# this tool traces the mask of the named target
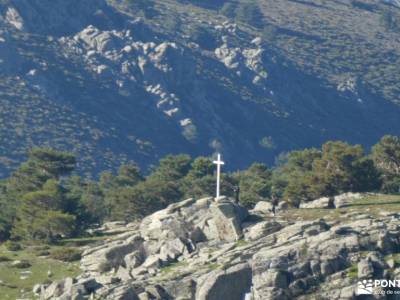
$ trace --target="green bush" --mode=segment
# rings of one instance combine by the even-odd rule
[[[48,250],[36,250],[35,253],[36,256],[48,256],[52,253]]]
[[[59,248],[50,252],[50,258],[63,261],[66,262],[70,262],[77,261],[81,259],[81,251],[77,249],[73,248]]]
[[[0,256],[0,263],[3,262],[7,262],[11,260],[11,259],[5,256]]]
[[[9,251],[17,251],[22,250],[22,246],[18,243],[13,241],[6,241],[4,244],[5,248]]]
[[[235,11],[237,20],[258,28],[262,28],[262,27],[264,23],[264,18],[256,1],[253,1],[249,2],[241,3]]]

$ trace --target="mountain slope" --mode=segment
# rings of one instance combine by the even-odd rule
[[[27,148],[44,144],[74,152],[78,155],[79,171],[91,174],[133,159],[145,169],[166,153],[188,152],[194,155],[208,155],[216,150],[223,151],[231,168],[242,167],[255,160],[271,163],[281,151],[317,145],[329,139],[340,139],[369,146],[385,133],[399,134],[398,75],[396,64],[399,52],[395,21],[399,14],[398,8],[376,1],[221,1],[217,2],[173,1],[75,1],[24,1],[2,0],[0,4],[0,119],[1,123],[0,140],[1,172],[7,174],[23,156]],[[393,21],[390,26],[383,22],[388,13]]]

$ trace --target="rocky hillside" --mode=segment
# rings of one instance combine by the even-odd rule
[[[400,27],[400,12],[395,1],[253,0],[228,1],[128,0],[53,1],[33,0],[0,0],[0,171],[4,176],[20,161],[28,148],[37,145],[49,145],[59,149],[71,150],[78,155],[80,172],[94,173],[133,159],[143,167],[148,166],[167,153],[187,152],[196,155],[208,155],[216,150],[223,151],[232,168],[241,167],[257,159],[271,163],[280,152],[319,144],[332,138],[370,145],[384,134],[400,134],[398,123],[400,108],[398,77],[399,45],[397,31]]]
[[[82,275],[55,282],[50,285],[38,285],[34,289],[44,299],[86,299],[91,295],[92,299],[163,299],[192,299],[275,300],[294,299],[362,299],[356,296],[357,281],[365,279],[395,279],[400,273],[399,213],[390,212],[398,206],[398,197],[371,195],[356,195],[348,194],[333,198],[331,209],[326,208],[321,200],[317,201],[314,209],[286,210],[284,204],[279,205],[277,217],[272,217],[267,202],[261,202],[250,213],[229,199],[221,198],[216,202],[210,198],[196,200],[190,199],[170,206],[147,217],[140,224],[109,223],[100,230],[109,234],[115,232],[113,238],[99,245],[86,248],[81,263]],[[383,295],[367,299],[399,299]]]

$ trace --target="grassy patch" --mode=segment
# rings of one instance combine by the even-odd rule
[[[4,247],[9,251],[17,251],[22,250],[22,246],[18,243],[13,241],[7,241],[4,243]]]
[[[100,241],[103,241],[110,237],[109,235],[99,235],[101,236],[85,237],[77,238],[65,239],[58,242],[58,245],[68,247],[79,247],[94,244]]]
[[[352,279],[357,279],[358,277],[358,268],[357,264],[353,264],[350,268],[347,269],[347,273],[346,271],[348,277]]]
[[[299,256],[302,257],[306,257],[308,253],[308,243],[307,242],[303,243],[303,244],[299,251]]]
[[[370,252],[371,251],[361,251],[359,252],[360,258],[366,258],[367,256]]]
[[[215,263],[210,263],[208,265],[207,263],[207,268],[210,272],[211,271],[218,269],[220,266],[219,264]]]
[[[386,262],[390,260],[391,259],[393,259],[395,263],[395,267],[396,267],[400,266],[400,253],[394,253],[396,254],[392,254],[385,256],[385,260]]]
[[[243,239],[239,240],[236,242],[236,247],[241,247],[245,246],[249,244],[249,242]]]
[[[178,262],[170,263],[169,265],[165,266],[160,269],[160,272],[165,274],[170,273],[174,271],[178,268],[183,267],[188,265],[188,263],[183,261],[182,262]]]
[[[349,218],[347,213],[367,214],[373,216],[379,216],[383,212],[400,212],[400,195],[367,195],[359,199],[355,199],[350,206],[337,209],[290,209],[281,216],[289,221],[299,220],[304,221],[309,221],[322,218],[329,221],[345,221]]]
[[[79,261],[81,258],[81,252],[79,249],[73,248],[66,248],[60,247],[62,248],[58,248],[50,252],[50,257],[53,259],[62,261],[67,262]]]
[[[18,298],[33,298],[32,287],[36,284],[45,282],[49,280],[58,280],[70,276],[77,276],[80,272],[78,263],[67,263],[47,258],[37,257],[36,253],[33,246],[24,249],[19,251],[10,251],[6,249],[4,245],[0,245],[0,256],[9,258],[9,260],[26,260],[32,265],[28,268],[22,269],[13,268],[10,261],[6,261],[0,262],[0,280],[10,287],[0,286],[0,290],[1,300],[14,300]],[[49,279],[48,272],[50,271],[52,275]],[[58,248],[56,247],[50,247],[51,250]]]

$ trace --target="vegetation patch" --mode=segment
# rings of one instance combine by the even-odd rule
[[[180,261],[182,262],[174,262],[169,264],[165,266],[160,269],[160,272],[165,274],[173,272],[177,269],[183,267],[188,266],[188,263],[184,261]]]
[[[241,247],[245,246],[249,244],[249,242],[243,239],[239,240],[236,242],[236,247]]]
[[[220,268],[220,265],[216,263],[209,263],[208,265],[207,263],[207,267],[209,271],[212,271],[217,269]]]
[[[21,243],[20,245],[19,243],[9,240],[5,242],[4,245],[5,248],[10,251],[18,251],[22,249]]]
[[[71,238],[67,239],[63,239],[57,242],[57,246],[58,245],[66,247],[80,247],[95,244],[99,242],[103,241],[110,237],[110,235],[97,235],[99,236],[83,237]]]
[[[8,262],[12,260],[8,257],[6,256],[0,256],[0,263],[4,262]]]
[[[30,262],[27,260],[17,260],[11,263],[12,268],[13,267],[19,269],[26,269],[31,267],[32,266]]]
[[[352,279],[357,279],[358,277],[358,269],[357,264],[353,264],[350,268],[347,269],[347,273],[346,271],[348,277]]]
[[[306,242],[304,242],[299,251],[299,256],[304,257],[306,257],[308,253],[308,243]]]
[[[17,251],[11,251],[7,250],[4,245],[0,245],[0,257],[6,257],[11,259],[7,261],[0,262],[0,281],[4,282],[0,286],[0,290],[1,300],[30,299],[34,299],[32,292],[32,289],[35,284],[41,284],[52,281],[61,279],[67,277],[74,277],[80,274],[79,264],[75,263],[68,263],[48,258],[38,257],[34,251],[34,247],[25,246],[23,250]],[[31,266],[24,269],[18,269],[12,266],[12,261],[16,261],[16,260],[29,262]]]
[[[388,255],[385,257],[385,261],[388,262],[389,260],[393,260],[394,262],[394,268],[398,267],[399,265],[400,267],[400,253],[396,253],[394,254]]]
[[[60,247],[62,248],[57,248],[51,251],[50,254],[50,258],[62,261],[67,262],[79,261],[81,258],[82,251],[78,249],[74,248],[66,248]]]

